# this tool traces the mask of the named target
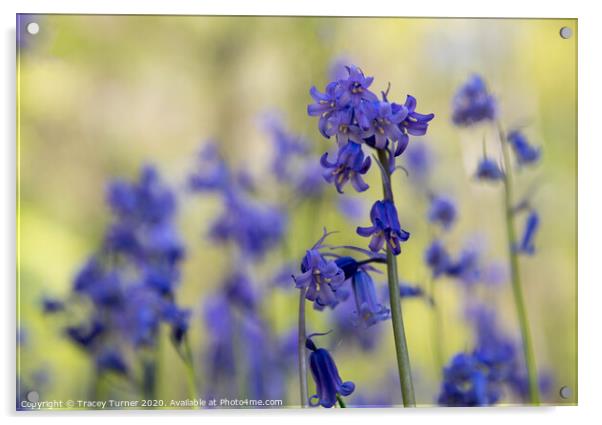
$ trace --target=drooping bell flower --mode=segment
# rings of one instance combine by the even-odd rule
[[[323,235],[312,248],[307,251],[302,261],[300,274],[293,276],[296,288],[306,288],[306,299],[317,303],[320,307],[329,306],[334,307],[339,301],[336,296],[335,292],[346,279],[343,270],[341,270],[334,260],[329,260],[324,257],[320,251],[323,241],[328,235],[325,230]]]
[[[535,210],[532,210],[529,214],[526,219],[524,231],[521,240],[516,249],[519,253],[523,253],[528,255],[532,255],[535,251],[534,239],[539,225],[539,216]]]
[[[401,242],[407,241],[410,236],[409,232],[401,229],[395,205],[390,200],[376,201],[371,210],[370,215],[372,226],[368,227],[357,227],[357,233],[361,236],[368,237],[372,237],[369,246],[370,250],[374,252],[380,251],[386,242],[387,246],[390,248],[394,255],[399,255],[401,251]]]
[[[339,193],[343,193],[343,188],[349,180],[357,192],[362,192],[370,188],[361,177],[369,170],[371,163],[370,157],[365,157],[360,144],[350,142],[339,148],[336,162],[332,163],[328,161],[328,153],[324,153],[320,160],[321,165],[325,168],[324,179],[329,183],[334,183],[336,188]]]
[[[453,111],[452,120],[455,125],[466,127],[476,124],[483,121],[493,121],[496,117],[497,111],[496,98],[489,93],[485,82],[481,76],[477,75],[472,75],[460,89],[456,93],[453,98],[452,105]]]
[[[497,402],[501,395],[498,384],[488,380],[486,371],[478,360],[473,355],[465,353],[459,353],[453,357],[449,365],[444,370],[444,375],[440,394],[437,401],[439,405],[455,407],[464,406],[474,407],[475,406],[486,406],[491,405]]]
[[[449,230],[454,223],[457,216],[457,211],[456,206],[452,198],[442,195],[432,197],[429,211],[428,212],[428,218],[430,222],[440,224],[445,230]]]
[[[530,144],[524,134],[517,130],[514,130],[509,133],[507,137],[508,142],[510,143],[514,151],[517,161],[519,165],[526,165],[536,163],[539,159],[541,155],[541,149]]]
[[[484,156],[479,163],[475,174],[478,179],[488,181],[493,181],[502,180],[504,177],[504,173],[496,162]]]
[[[451,262],[449,253],[441,241],[436,238],[429,246],[426,250],[424,256],[424,262],[428,265],[432,272],[433,278],[436,278],[448,272]]]
[[[355,389],[355,384],[350,381],[343,382],[340,376],[336,365],[330,353],[325,348],[317,348],[310,336],[306,340],[306,348],[311,351],[309,358],[310,368],[316,387],[317,394],[311,396],[309,400],[310,405],[314,407],[319,405],[326,408],[331,408],[337,403],[337,395],[342,396],[347,396],[353,393]]]
[[[377,301],[376,292],[373,280],[367,272],[360,269],[353,275],[352,284],[357,311],[357,314],[361,322],[367,327],[369,327],[381,321],[387,320],[390,316],[390,311]]]

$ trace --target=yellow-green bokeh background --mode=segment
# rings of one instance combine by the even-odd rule
[[[19,351],[19,374],[24,378],[42,368],[50,373],[42,399],[86,397],[91,371],[87,359],[60,334],[60,320],[42,316],[39,306],[42,295],[67,295],[75,271],[98,244],[110,216],[104,202],[104,186],[111,177],[133,178],[142,163],[155,163],[169,182],[181,189],[201,140],[217,138],[233,164],[245,164],[258,177],[265,173],[270,157],[268,140],[257,119],[266,110],[279,110],[293,130],[313,140],[316,153],[322,153],[330,144],[318,135],[315,119],[306,116],[310,85],[324,86],[332,59],[347,57],[375,79],[374,90],[382,90],[391,82],[391,99],[403,101],[407,92],[417,97],[419,111],[436,113],[425,140],[437,154],[436,187],[458,198],[461,218],[447,239],[454,251],[471,235],[480,234],[487,240],[487,258],[504,261],[506,252],[500,188],[476,183],[470,178],[486,137],[489,152],[495,155],[496,135],[485,127],[469,130],[454,129],[450,121],[450,100],[456,88],[471,72],[481,73],[499,100],[502,122],[508,126],[525,125],[529,139],[543,147],[543,161],[537,170],[522,173],[516,180],[519,188],[538,187],[533,201],[542,216],[537,255],[520,261],[538,366],[553,373],[554,387],[548,403],[575,403],[577,386],[576,211],[576,52],[577,20],[231,17],[92,16],[35,16],[41,29],[37,36],[26,36],[18,60],[19,207],[18,218],[19,323],[25,340]],[[203,297],[215,289],[230,266],[223,250],[201,237],[219,209],[216,199],[182,198],[178,222],[188,250],[178,299],[198,313]],[[424,302],[404,301],[404,315],[419,405],[433,402],[438,386],[430,337],[430,311]],[[394,184],[402,225],[413,234],[398,262],[403,279],[423,283],[427,275],[421,256],[428,241],[423,204],[399,172]],[[357,350],[334,350],[342,377],[354,380],[359,390],[375,389],[394,365],[392,338],[387,324],[385,341],[376,353],[364,354]],[[365,245],[353,232],[358,223],[345,220],[336,212],[323,211],[318,217],[308,208],[297,211],[289,237],[296,259],[318,234],[308,234],[308,220],[338,231],[332,243]],[[462,293],[453,281],[439,281],[446,358],[470,345],[471,335],[461,317]],[[264,312],[282,333],[295,323],[294,293],[281,292],[266,303]],[[163,372],[161,396],[172,398],[186,396],[182,367],[167,347],[162,354],[170,369]],[[517,328],[509,283],[485,295],[500,311],[505,329],[516,336]],[[368,208],[380,195],[377,170],[374,166],[367,178],[373,189],[359,196]],[[203,323],[196,313],[191,329],[195,348],[204,346]],[[560,400],[557,389],[566,384],[574,391],[570,399]],[[558,36],[561,26],[571,26],[574,36],[567,41]],[[318,314],[311,312],[310,324],[328,326]],[[281,255],[271,255],[265,268],[276,267]],[[261,189],[270,197],[270,187]]]

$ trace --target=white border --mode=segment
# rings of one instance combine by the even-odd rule
[[[601,423],[596,401],[600,394],[602,351],[599,325],[602,321],[602,283],[598,279],[600,221],[602,217],[599,199],[602,166],[598,163],[601,157],[602,131],[596,127],[600,120],[600,78],[602,71],[600,64],[601,16],[595,13],[594,1],[585,0],[532,2],[509,0],[486,2],[481,0],[421,1],[369,0],[355,4],[350,1],[220,0],[211,3],[191,0],[146,0],[131,2],[120,0],[105,0],[95,3],[72,0],[23,0],[19,1],[5,0],[1,3],[2,13],[2,65],[0,69],[3,98],[0,106],[2,110],[0,127],[3,131],[0,196],[3,205],[0,232],[3,237],[1,263],[4,279],[1,362],[3,382],[0,388],[1,411],[9,420],[40,421],[47,423],[85,422],[100,423],[109,420],[121,422],[140,419],[148,423],[162,422],[172,416],[183,422],[209,421],[215,423],[238,421],[253,424],[286,421],[291,424],[319,421],[358,423],[373,421],[396,423],[421,423],[442,422],[446,424],[505,424],[518,418],[553,424],[580,423]],[[14,284],[15,256],[14,251],[15,181],[15,116],[14,25],[16,12],[42,13],[199,14],[276,15],[417,16],[494,17],[548,17],[579,18],[579,269],[579,407],[530,409],[526,408],[477,409],[420,409],[411,411],[362,409],[345,412],[258,411],[232,412],[147,412],[14,413]]]

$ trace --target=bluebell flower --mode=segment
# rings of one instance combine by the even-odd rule
[[[188,183],[189,188],[193,191],[201,192],[214,191],[222,191],[226,190],[232,181],[231,173],[226,163],[220,154],[216,142],[210,140],[200,150],[198,156],[198,163],[196,171],[189,176]]]
[[[240,332],[240,325],[236,318],[235,309],[221,292],[206,299],[203,305],[203,315],[207,338],[207,343],[203,358],[207,365],[207,376],[206,381],[207,397],[235,397],[239,392],[237,375],[245,368],[239,360],[240,347],[235,349],[236,339]]]
[[[480,161],[478,165],[476,173],[476,177],[481,180],[492,181],[502,180],[504,177],[504,173],[496,162],[484,156]]]
[[[345,275],[342,269],[338,266],[334,260],[327,260],[320,252],[321,245],[325,238],[329,234],[325,233],[312,248],[306,252],[301,264],[301,274],[294,276],[295,284],[296,288],[306,288],[306,299],[313,302],[317,302],[319,306],[329,306],[334,307],[339,301],[336,296],[335,292],[345,280]]]
[[[489,93],[484,80],[478,75],[472,75],[468,80],[456,93],[453,98],[452,107],[453,108],[452,121],[459,126],[469,126],[484,121],[490,121],[495,120],[497,113],[496,99]]]
[[[309,359],[310,368],[316,387],[317,394],[311,396],[309,401],[311,406],[321,406],[327,408],[333,407],[337,401],[337,394],[341,396],[347,396],[353,393],[355,389],[355,384],[350,381],[343,382],[333,359],[329,352],[323,348],[317,348],[309,336],[306,341],[306,347],[311,351]]]
[[[317,311],[323,311],[327,306],[333,309],[341,303],[345,301],[350,297],[351,291],[344,286],[340,286],[335,290],[333,290],[334,296],[334,301],[326,304],[323,302],[321,298],[317,298],[313,303],[313,309]]]
[[[370,218],[373,226],[367,227],[358,227],[357,232],[360,236],[372,238],[369,244],[370,251],[377,252],[381,250],[386,242],[387,246],[390,248],[394,255],[398,255],[401,251],[401,242],[405,242],[409,239],[410,235],[407,231],[401,229],[395,205],[389,200],[376,201],[371,209]]]
[[[280,241],[284,234],[286,225],[286,218],[280,209],[264,204],[259,204],[239,193],[229,193],[226,197],[224,211],[211,226],[210,235],[214,240],[222,242],[232,241],[240,248],[242,252],[254,258],[262,258],[268,250],[275,246]]]
[[[530,397],[529,392],[529,381],[526,369],[517,367],[513,369],[511,376],[508,379],[508,384],[512,392],[524,403],[528,403]],[[543,372],[539,374],[538,383],[540,394],[545,395],[549,395],[554,388],[554,380],[552,375],[548,372]]]
[[[407,117],[408,112],[405,107],[401,107],[394,109],[390,103],[386,101],[376,101],[365,105],[359,118],[363,130],[361,135],[363,139],[374,138],[372,145],[378,149],[382,149],[386,148],[388,141],[395,142],[400,141],[404,135],[399,126],[402,121]]]
[[[118,180],[109,185],[107,197],[108,202],[114,213],[121,219],[126,221],[130,220],[137,223],[150,224],[150,225],[159,223],[171,217],[175,211],[175,199],[173,193],[161,183],[158,172],[155,167],[148,165],[143,167],[137,183],[133,184]]]
[[[348,219],[352,221],[357,221],[364,217],[365,211],[365,205],[363,200],[355,198],[347,197],[338,197],[337,204],[338,209],[341,214]]]
[[[163,309],[162,314],[163,319],[171,326],[171,338],[177,345],[181,344],[189,329],[191,310],[183,309],[172,303],[167,303]]]
[[[427,143],[421,142],[413,142],[408,148],[404,156],[405,159],[404,166],[412,180],[419,183],[423,183],[431,174],[434,163],[434,155]]]
[[[457,209],[454,200],[447,196],[440,195],[432,198],[428,214],[428,218],[431,223],[439,223],[445,230],[449,230],[455,222],[457,215]]]
[[[482,367],[481,363],[472,355],[465,353],[460,353],[453,357],[450,364],[444,370],[444,376],[442,385],[438,400],[438,404],[446,406],[486,406],[491,405],[497,402],[501,396],[499,388],[496,384],[492,383],[488,380],[486,372]]]
[[[251,311],[255,310],[258,303],[258,297],[251,280],[248,274],[241,271],[241,270],[237,270],[227,277],[223,283],[223,290],[228,300],[233,304],[241,308],[242,310]],[[290,274],[289,272],[287,282],[290,283]]]
[[[85,295],[98,307],[117,307],[122,303],[123,299],[122,283],[118,274],[115,270],[107,271],[97,257],[91,257],[75,277],[73,287],[74,292]]]
[[[442,241],[435,238],[426,250],[424,257],[425,263],[428,265],[432,272],[433,277],[436,278],[447,273],[451,263],[451,259],[449,254]]]
[[[358,322],[358,317],[356,304],[354,299],[342,302],[332,311],[332,318],[334,331],[343,343],[355,344],[364,351],[373,351],[378,345],[382,335],[382,326],[361,326]]]
[[[347,64],[352,62],[348,57],[344,56],[339,56],[332,60],[329,66],[329,70],[328,74],[331,80],[336,81],[346,79],[349,73],[347,69]]]
[[[402,299],[405,298],[410,298],[421,297],[425,296],[424,290],[421,287],[417,286],[400,283],[399,286],[399,294]]]
[[[274,156],[272,162],[272,169],[277,178],[285,181],[291,178],[290,170],[291,166],[291,159],[296,156],[305,155],[308,151],[308,143],[300,137],[294,135],[287,130],[283,124],[281,119],[278,115],[270,114],[264,119],[264,124],[271,136],[272,143],[274,147]]]
[[[209,341],[207,361],[210,367],[208,368],[211,381],[213,385],[217,385],[221,379],[226,379],[235,375],[237,368],[233,343],[234,327],[234,317],[230,303],[222,294],[208,298],[203,305],[203,315]]]
[[[531,210],[526,218],[524,231],[521,240],[516,249],[519,253],[523,253],[528,255],[532,255],[535,251],[534,239],[538,229],[539,225],[539,216],[535,210]]]
[[[100,336],[105,330],[105,326],[97,319],[93,319],[90,323],[66,327],[66,333],[70,339],[85,349],[91,349]]]
[[[407,94],[406,100],[403,106],[407,111],[407,114],[402,122],[400,126],[403,131],[414,136],[421,136],[426,134],[429,123],[436,116],[432,113],[428,114],[423,114],[416,112],[417,100],[412,96]],[[402,150],[399,146],[397,149],[396,156],[402,153],[405,148],[404,146]],[[394,108],[396,107],[394,103]],[[407,146],[407,141],[405,143]]]
[[[513,148],[517,161],[519,165],[525,165],[532,164],[538,161],[541,155],[541,149],[530,145],[525,135],[516,129],[508,134],[507,139]]]
[[[120,325],[123,329],[124,334],[130,341],[134,347],[151,347],[155,344],[157,334],[162,317],[161,313],[164,308],[164,301],[158,293],[149,289],[142,285],[133,285],[128,287],[125,296],[128,301],[123,312],[119,317]]]
[[[98,372],[102,373],[107,371],[114,372],[118,374],[126,375],[128,372],[128,367],[122,355],[117,350],[113,349],[104,349],[97,355],[96,360],[96,365]]]
[[[378,97],[372,92],[369,89],[374,79],[373,77],[366,77],[358,67],[354,66],[348,66],[347,69],[349,74],[347,78],[339,81],[342,91],[339,101],[343,105],[351,104],[353,107],[357,107],[363,101],[371,102],[378,101]]]
[[[358,316],[365,326],[369,327],[380,321],[387,320],[390,316],[390,311],[377,301],[376,296],[376,292],[373,280],[367,272],[360,269],[352,276],[352,285]]]
[[[452,277],[458,279],[467,286],[470,286],[478,282],[482,276],[480,253],[478,247],[469,245],[464,247],[459,254],[457,259],[451,262],[447,270],[447,274]]]
[[[473,356],[483,365],[483,369],[487,374],[487,378],[493,382],[503,382],[507,380],[515,367],[517,356],[517,348],[515,342],[510,338],[503,334],[498,325],[497,318],[494,310],[483,305],[477,305],[469,309],[468,316],[474,326],[476,335]]]
[[[180,274],[178,269],[164,264],[152,264],[148,265],[146,264],[141,267],[142,281],[144,285],[161,295],[166,296],[171,296],[173,293],[175,284],[179,279]]]
[[[322,135],[327,138],[329,137],[327,134],[326,129],[328,125],[328,121],[332,116],[334,114],[341,109],[341,103],[340,96],[342,92],[341,87],[338,82],[332,82],[327,85],[324,94],[318,91],[315,86],[312,86],[310,90],[310,94],[316,103],[308,105],[307,110],[309,116],[319,116],[319,129]]]
[[[352,116],[353,118],[353,109],[349,108],[345,108],[333,114],[328,120],[324,129],[324,133],[327,138],[334,136],[338,145],[339,146],[343,146],[349,142],[363,143],[363,133],[359,126],[353,123]]]
[[[433,304],[432,298],[426,294],[420,286],[401,281],[398,283],[399,295],[402,300],[406,299],[415,298],[421,298],[425,299],[429,303]],[[390,303],[390,298],[389,289],[387,283],[385,282],[381,290],[382,294],[382,300],[389,305]]]
[[[416,99],[409,95],[403,105],[387,101],[387,93],[383,93],[381,101],[369,88],[373,81],[373,77],[365,77],[361,70],[354,66],[347,66],[348,76],[329,83],[326,88],[325,93],[321,93],[313,86],[309,92],[316,102],[308,106],[308,115],[313,116],[320,116],[319,129],[322,135],[327,138],[335,136],[340,147],[351,141],[358,144],[365,143],[378,149],[389,149],[393,158],[402,154],[408,145],[410,135],[420,136],[425,134],[429,123],[433,118],[435,114],[421,114],[415,111],[416,105]]]
[[[324,175],[325,180],[330,183],[334,183],[336,188],[339,193],[343,193],[343,189],[346,183],[350,181],[355,190],[361,193],[369,188],[362,177],[369,169],[371,164],[371,157],[365,157],[360,144],[349,142],[338,150],[336,163],[330,163],[328,160],[328,152],[321,157],[320,163],[326,169]]]
[[[65,303],[61,300],[55,298],[47,297],[42,298],[42,309],[44,313],[50,314],[59,312],[65,310]]]
[[[299,164],[296,174],[290,179],[289,183],[292,188],[292,193],[295,198],[302,200],[315,199],[319,198],[323,195],[326,185],[323,175],[323,169],[317,156],[312,156],[304,158]]]

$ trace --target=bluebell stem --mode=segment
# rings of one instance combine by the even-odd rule
[[[364,236],[372,236],[370,247],[373,252],[381,251],[386,241],[387,247],[387,260],[388,282],[392,308],[392,319],[398,366],[404,405],[411,406],[415,405],[409,360],[399,301],[396,255],[400,253],[400,243],[407,240],[410,234],[400,228],[392,193],[390,177],[396,167],[395,158],[401,155],[407,148],[410,135],[418,136],[426,133],[429,123],[434,118],[433,114],[421,114],[416,111],[416,99],[408,95],[403,105],[388,101],[388,90],[382,93],[381,100],[369,89],[373,82],[373,77],[365,77],[362,71],[354,66],[347,66],[348,77],[328,83],[324,94],[313,87],[310,92],[316,103],[308,106],[308,115],[320,117],[318,127],[322,135],[327,138],[336,134],[340,150],[350,141],[373,148],[377,151],[383,182],[384,199],[373,206],[371,213],[372,227],[358,228],[358,233]],[[358,127],[363,143],[356,141]]]
[[[521,332],[523,353],[528,375],[530,400],[534,404],[539,404],[540,396],[538,382],[538,376],[535,359],[535,355],[531,339],[528,317],[522,290],[521,277],[519,268],[518,255],[515,249],[517,239],[515,234],[513,181],[511,168],[510,155],[504,132],[500,124],[498,122],[498,134],[502,152],[503,161],[505,172],[503,181],[504,183],[504,202],[508,248],[508,252],[512,281],[512,287],[517,314]]]
[[[309,360],[310,364],[310,368],[316,386],[317,394],[310,396],[310,405],[315,407],[319,405],[326,408],[332,408],[339,400],[339,396],[349,396],[355,389],[355,384],[350,381],[343,382],[333,359],[329,352],[323,348],[317,348],[312,339],[312,334],[306,338],[305,347],[311,351]]]
[[[496,122],[502,154],[502,171],[497,164],[485,158],[479,165],[477,173],[478,178],[493,180],[502,180],[504,188],[504,208],[509,260],[511,272],[513,293],[523,344],[523,353],[528,372],[530,400],[534,404],[539,404],[539,390],[537,382],[537,374],[526,309],[523,297],[520,273],[517,255],[514,216],[514,201],[512,170],[508,145],[513,145],[519,164],[534,162],[538,159],[539,153],[527,143],[520,133],[514,133],[512,137],[506,138],[502,126]],[[481,121],[493,121],[497,120],[496,99],[488,93],[484,80],[477,76],[472,76],[467,84],[460,88],[453,101],[453,122],[460,126],[469,126]]]

